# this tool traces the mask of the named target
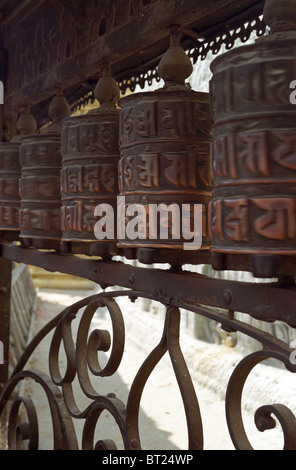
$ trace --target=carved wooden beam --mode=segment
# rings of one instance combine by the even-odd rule
[[[254,6],[263,7],[263,0],[238,0],[234,2],[229,0],[185,0],[161,0],[116,2],[105,0],[103,10],[96,1],[85,2],[79,1],[73,15],[73,7],[67,10],[67,4],[52,1],[43,3],[22,21],[16,16],[17,28],[12,21],[6,27],[6,41],[9,58],[9,65],[7,73],[8,80],[6,94],[6,103],[10,108],[20,110],[26,103],[31,106],[45,101],[55,94],[57,88],[63,88],[67,97],[71,92],[71,88],[82,82],[98,76],[101,62],[107,59],[112,65],[112,73],[116,78],[127,70],[134,70],[163,53],[168,47],[170,24],[178,23],[186,29],[197,27],[198,31],[225,22],[230,18],[243,12]]]
[[[17,24],[22,21],[44,2],[44,0],[35,0],[33,3],[32,0],[23,0],[21,1],[17,1],[13,2],[9,1],[6,2],[6,6],[0,7],[2,11],[0,13],[0,29],[12,23]]]

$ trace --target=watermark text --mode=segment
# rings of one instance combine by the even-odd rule
[[[3,365],[4,363],[4,345],[2,341],[0,341],[0,365]]]
[[[126,204],[124,196],[117,196],[117,206],[116,221],[113,207],[105,202],[95,207],[94,216],[100,218],[96,223],[94,227],[94,232],[95,236],[98,240],[102,240],[124,239],[132,241],[137,240],[157,240],[168,241],[182,240],[182,246],[184,250],[197,250],[201,247],[202,241],[202,204],[179,204],[173,203],[168,205],[163,203],[143,205],[139,203]]]
[[[4,85],[2,81],[0,81],[0,105],[2,104],[3,106],[4,102]]]
[[[293,80],[290,84],[290,89],[291,89],[295,90],[290,94],[290,103],[294,105],[296,105],[296,80]]]
[[[294,348],[294,349],[291,353],[289,358],[292,365],[296,365],[296,340],[294,340],[290,343],[290,347],[291,349]]]

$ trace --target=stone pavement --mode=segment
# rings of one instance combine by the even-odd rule
[[[233,450],[234,448],[228,433],[225,417],[224,402],[225,391],[228,379],[236,363],[241,359],[232,348],[202,342],[194,339],[182,328],[181,344],[188,367],[192,376],[200,406],[204,429],[204,449],[209,450]],[[168,355],[166,355],[154,370],[145,387],[141,404],[140,429],[142,448],[149,450],[187,450],[187,427],[180,394]],[[138,304],[141,300],[131,303],[125,299],[120,301],[126,327],[126,345],[123,360],[117,373],[110,378],[97,378],[94,383],[101,394],[115,393],[117,397],[126,403],[129,388],[137,371],[149,353],[158,343],[162,334],[163,312],[152,303],[149,312],[143,310],[143,304]],[[296,382],[290,382],[290,375],[287,380],[285,371],[268,366],[261,366],[246,392],[245,422],[254,447],[260,449],[280,449],[283,445],[283,438],[280,428],[260,434],[253,424],[254,411],[261,405],[274,402],[273,397],[269,400],[268,392],[278,391],[278,386],[283,385],[290,390],[288,394],[288,406],[293,406],[293,392]],[[93,294],[93,291],[52,291],[43,289],[38,291],[37,309],[32,331],[32,335],[58,313],[81,298]],[[25,386],[38,405],[38,412],[41,417],[40,424],[40,449],[52,449],[52,427],[46,399],[40,388],[30,383]],[[114,439],[119,449],[123,448],[121,437],[117,426],[112,416],[104,412],[99,421],[101,427],[97,439]],[[47,372],[47,363],[49,340],[43,342],[33,355],[28,366]],[[88,402],[77,383],[74,396],[82,409]],[[83,420],[75,420],[75,426],[80,446]],[[102,315],[97,321],[97,327],[106,329],[107,315]],[[59,367],[63,368],[63,358]],[[253,392],[257,387],[258,393]]]

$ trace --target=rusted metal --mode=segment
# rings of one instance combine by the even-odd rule
[[[96,0],[61,3],[57,1],[45,3],[40,0],[27,0],[14,8],[10,1],[5,0],[5,6],[1,6],[0,32],[3,32],[3,43],[10,58],[7,68],[7,89],[6,96],[7,104],[14,106],[18,109],[25,101],[37,105],[32,111],[38,121],[44,118],[44,100],[50,100],[58,84],[68,90],[67,99],[76,96],[78,102],[88,91],[88,80],[91,86],[97,82],[98,63],[108,57],[112,64],[113,73],[123,92],[132,85],[141,84],[149,82],[154,75],[157,59],[166,49],[169,24],[180,24],[187,28],[195,27],[197,33],[206,32],[206,43],[202,44],[194,39],[188,41],[188,35],[182,38],[187,51],[201,47],[202,55],[209,45],[216,43],[216,37],[226,35],[226,44],[232,41],[232,35],[228,32],[247,22],[249,12],[252,20],[252,10],[256,8],[256,17],[262,13],[264,0],[238,0],[234,3],[224,0],[211,0],[206,6],[203,0],[141,0],[135,1],[127,0],[126,5],[120,0],[105,0],[104,7]]]
[[[54,240],[58,241],[61,239],[60,218],[60,171],[61,167],[60,144],[60,136],[58,134],[48,136],[42,135],[28,136],[23,139],[21,150],[21,178],[20,185],[21,205],[20,218],[21,230],[20,237],[29,240],[33,239],[42,240]]]
[[[62,242],[69,242],[83,242],[92,243],[93,250],[97,250],[94,244],[100,243],[99,251],[107,249],[101,243],[107,242],[115,244],[116,237],[97,239],[94,232],[95,225],[98,219],[95,215],[95,209],[101,203],[110,205],[114,212],[114,221],[116,217],[118,186],[118,172],[119,150],[118,145],[119,123],[119,110],[115,105],[119,97],[119,91],[115,82],[111,76],[109,64],[104,64],[102,77],[98,82],[95,93],[101,104],[99,108],[91,111],[84,115],[69,118],[64,120],[62,126],[62,167],[61,176],[62,210],[61,216],[62,226]]]
[[[2,240],[18,240],[20,229],[20,207],[21,203],[19,191],[19,182],[21,174],[20,154],[20,148],[22,140],[24,136],[33,132],[36,130],[36,122],[30,112],[29,107],[25,107],[17,122],[15,131],[19,131],[18,135],[12,137],[11,132],[7,132],[6,139],[10,136],[9,140],[0,143],[0,228]]]
[[[242,410],[242,399],[243,389],[247,379],[255,366],[268,358],[277,358],[285,364],[289,369],[288,357],[284,354],[268,348],[256,352],[244,358],[236,367],[230,378],[227,389],[226,398],[226,415],[228,427],[231,437],[236,449],[243,450],[254,450],[249,439],[243,422],[241,410]],[[283,450],[294,450],[296,447],[296,427],[295,416],[289,408],[282,404],[277,403],[270,405],[264,405],[257,409],[254,418],[258,430],[262,432],[271,429],[275,428],[276,422],[274,416],[279,421],[283,432],[284,440]]]
[[[48,114],[53,118],[52,124],[41,133],[24,136],[21,143],[20,152],[21,175],[20,182],[20,195],[21,199],[20,218],[20,226],[21,230],[20,235],[25,245],[29,246],[32,244],[40,248],[49,248],[61,240],[62,233],[60,219],[61,201],[60,182],[61,160],[61,154],[60,119],[70,112],[66,102],[59,92],[53,100]]]
[[[142,395],[144,388],[149,377],[165,353],[169,352],[170,357],[183,400],[184,408],[187,422],[188,440],[188,449],[203,450],[203,428],[199,405],[190,374],[187,368],[180,345],[180,310],[176,307],[168,307],[166,313],[166,317],[164,325],[162,338],[158,344],[150,354],[139,370],[132,384],[128,398],[126,416],[126,425],[129,442],[133,450],[141,450],[141,439],[139,429],[139,414]]]
[[[1,259],[0,264],[1,269],[0,284],[0,297],[1,305],[0,309],[1,327],[0,339],[2,348],[0,371],[0,390],[2,391],[8,379],[9,371],[9,355],[10,343],[11,313],[11,303],[10,299],[11,293],[11,286],[12,264],[11,260],[5,259]]]
[[[9,231],[16,232],[16,237],[18,236],[20,228],[19,227],[19,213],[20,207],[19,184],[20,173],[19,152],[20,142],[1,142],[0,145],[0,231],[3,232]]]
[[[54,317],[32,340],[0,396],[0,416],[5,410],[11,400],[7,432],[10,449],[22,449],[26,440],[30,449],[38,449],[39,435],[38,419],[33,399],[25,395],[13,397],[13,389],[24,380],[31,379],[42,387],[46,394],[50,409],[54,436],[54,449],[77,449],[79,444],[73,423],[76,419],[83,423],[82,442],[82,449],[117,450],[117,443],[104,434],[97,442],[95,438],[95,428],[100,426],[100,418],[104,410],[109,412],[117,424],[125,450],[142,450],[142,439],[139,423],[139,415],[143,392],[153,372],[165,353],[169,353],[170,360],[178,383],[187,422],[188,442],[188,450],[203,450],[203,423],[199,408],[198,395],[195,389],[180,346],[180,308],[185,308],[196,313],[218,319],[224,328],[246,334],[260,341],[262,345],[262,349],[246,357],[238,364],[229,381],[226,398],[226,412],[230,434],[237,449],[253,449],[247,437],[242,418],[242,393],[246,380],[256,365],[267,358],[276,358],[291,371],[295,373],[295,367],[290,360],[291,350],[287,344],[260,329],[214,310],[176,300],[173,305],[153,294],[146,294],[132,290],[100,293],[81,300],[70,306]],[[113,393],[102,395],[99,390],[100,384],[106,377],[109,381],[117,372],[125,352],[125,336],[124,319],[117,300],[126,295],[133,300],[139,297],[156,300],[166,305],[166,312],[161,339],[139,368],[124,401]],[[255,413],[255,423],[261,431],[272,428],[274,422],[271,413],[278,418],[285,437],[284,449],[295,449],[295,417],[292,411],[283,404],[261,406]],[[49,375],[23,368],[48,334],[51,339],[49,354]],[[106,309],[112,325],[108,330],[100,329],[92,329],[92,320],[101,308]],[[88,397],[88,406],[78,404],[74,390],[76,376],[78,376],[80,394]],[[59,363],[62,343],[66,351],[66,373],[61,373]],[[102,368],[98,359],[98,352],[107,352],[111,354]],[[27,421],[19,422],[18,417],[21,403],[27,414]],[[73,337],[73,322],[78,320],[78,334]],[[113,333],[114,337],[112,344],[110,338]]]
[[[280,281],[276,284],[244,282],[243,285],[237,281],[211,278],[183,270],[176,271],[169,269],[148,269],[115,261],[104,262],[91,259],[81,259],[71,254],[62,257],[55,253],[48,253],[37,250],[29,250],[4,244],[0,247],[2,256],[11,260],[42,267],[51,272],[59,271],[65,273],[76,275],[92,280],[104,288],[119,285],[126,288],[131,288],[139,292],[152,295],[171,304],[176,301],[194,305],[199,303],[213,307],[223,308],[248,314],[257,319],[268,321],[280,320],[294,327],[296,323],[294,312],[291,307],[295,302],[295,284]]]
[[[175,215],[172,210],[172,220],[151,221],[151,205],[165,204],[168,208],[177,205],[178,214],[182,214],[183,204],[190,205],[190,213],[186,221],[187,226],[193,226],[193,204],[203,205],[203,233],[202,248],[209,248],[209,239],[207,231],[207,206],[211,198],[210,151],[210,125],[209,94],[195,92],[186,88],[185,79],[192,73],[192,64],[178,43],[179,31],[171,31],[171,45],[159,64],[159,74],[165,81],[165,86],[157,91],[133,94],[118,101],[122,109],[120,116],[120,145],[121,157],[119,165],[120,194],[123,200],[123,207],[119,210],[125,214],[124,233],[118,236],[120,247],[148,247],[182,249],[185,240],[181,218],[174,224]],[[133,216],[127,213],[135,204],[144,208],[146,221],[143,233],[134,239],[128,235],[128,225]],[[167,237],[162,237],[160,231],[167,223],[168,229]]]
[[[21,449],[27,443],[29,449],[39,449],[39,435],[37,410],[31,397],[14,396],[23,381],[32,380],[45,391],[53,424],[54,449],[78,449],[78,441],[73,423],[76,419],[83,424],[82,449],[117,450],[117,444],[107,435],[96,441],[95,429],[100,427],[101,416],[105,410],[115,419],[125,450],[142,450],[139,416],[143,392],[158,363],[167,351],[177,380],[187,421],[188,446],[190,450],[203,448],[203,424],[196,392],[182,353],[179,336],[180,314],[185,310],[219,323],[224,331],[241,333],[261,343],[262,349],[244,358],[236,367],[229,381],[226,397],[226,416],[230,434],[236,449],[252,449],[242,418],[242,396],[245,383],[255,366],[266,359],[277,359],[288,370],[295,373],[296,367],[291,360],[291,353],[295,353],[286,342],[236,317],[235,312],[241,312],[266,322],[282,321],[295,329],[295,255],[292,234],[294,227],[293,193],[294,148],[293,129],[286,116],[295,116],[282,100],[288,99],[291,70],[295,71],[295,6],[287,0],[267,0],[265,14],[272,29],[271,37],[258,41],[256,45],[233,53],[222,65],[220,59],[214,63],[214,98],[213,102],[215,115],[213,156],[215,177],[214,200],[212,209],[213,259],[220,269],[246,269],[259,274],[290,275],[268,283],[247,283],[211,278],[181,269],[185,262],[198,264],[209,262],[209,250],[193,254],[130,244],[126,252],[144,262],[170,262],[170,269],[149,269],[120,262],[82,258],[71,254],[73,243],[84,245],[84,239],[65,241],[70,244],[68,256],[1,243],[3,312],[5,335],[8,330],[10,260],[38,265],[50,271],[61,271],[91,279],[103,287],[119,286],[128,290],[102,292],[71,305],[49,322],[30,342],[0,396],[0,416],[5,418],[5,409],[9,406],[7,432],[9,449]],[[150,181],[162,182],[165,174],[164,192],[176,190],[176,167],[180,168],[179,187],[183,202],[188,186],[188,166],[176,160],[161,161],[161,173],[153,172],[153,153],[165,155],[161,145],[167,145],[167,133],[177,131],[168,154],[187,152],[189,146],[197,145],[190,131],[196,126],[188,117],[188,110],[195,112],[201,106],[184,97],[195,96],[194,92],[177,88],[173,91],[167,89],[154,95],[160,99],[150,102],[146,95],[141,95],[142,103],[127,97],[125,106],[130,108],[130,117],[123,105],[122,150],[124,159],[121,163],[122,195],[136,203],[143,187],[147,198],[160,203],[159,198],[153,199],[159,186],[151,190]],[[116,300],[123,295],[134,301],[139,297],[161,303],[166,309],[161,339],[138,369],[127,396],[117,396],[111,391],[106,395],[100,394],[100,385],[105,378],[113,379],[124,357],[126,335],[124,317]],[[295,449],[295,415],[285,406],[277,403],[260,407],[255,414],[256,427],[262,431],[273,428],[276,416],[283,431],[285,449]],[[51,340],[49,355],[49,374],[27,370],[28,361],[49,333]],[[163,94],[170,97],[165,103],[160,119],[167,124],[161,135],[165,142],[151,140],[152,131],[157,128],[151,111],[160,108]],[[100,308],[109,322],[108,330],[95,328],[92,321]],[[88,404],[79,406],[73,387],[77,376],[80,395],[88,397]],[[66,158],[62,185],[67,189],[74,180],[68,178],[68,162],[72,172],[73,166]],[[231,77],[237,94],[227,95],[224,86]],[[252,236],[238,239],[248,224],[245,220],[252,222]],[[197,171],[195,180],[209,179],[208,165],[204,172]],[[108,352],[107,362],[103,367],[97,354]],[[200,196],[189,187],[191,201],[198,202]],[[260,101],[261,112],[256,110],[251,93]],[[180,134],[187,141],[186,151],[179,146]],[[287,80],[285,92],[279,94],[278,85],[284,86],[283,76]],[[260,53],[260,61],[252,63],[254,50]],[[223,204],[223,224],[219,218],[220,200]],[[262,79],[268,76],[270,88],[264,88]],[[78,333],[74,335],[72,328],[74,321],[78,321]],[[66,367],[60,367],[62,353],[65,352]],[[182,97],[184,104],[177,100],[172,104],[172,95]],[[129,151],[135,165],[126,165]],[[73,129],[74,138],[66,143],[77,144],[77,135]],[[265,237],[273,222],[273,237]],[[250,204],[257,209],[247,217]],[[287,34],[281,31],[283,24],[291,31]],[[239,199],[245,199],[248,204],[236,205]],[[21,408],[28,419],[19,419]],[[243,80],[245,75],[252,78],[247,85]],[[83,134],[84,142],[91,140],[89,134]],[[289,256],[274,257],[282,254],[283,247]],[[42,24],[37,31],[35,45],[42,28]],[[140,154],[133,149],[133,137]],[[210,47],[218,48],[221,38]],[[76,160],[79,173],[81,154]],[[208,191],[209,184],[197,188]],[[266,75],[271,64],[274,72]],[[41,87],[35,94],[40,100]],[[144,144],[155,146],[153,152]],[[28,51],[24,56],[30,64]],[[43,154],[38,144],[40,159]],[[144,154],[149,160],[140,160]],[[104,23],[98,28],[102,33]],[[52,46],[55,37],[52,30]],[[272,193],[264,193],[267,187]],[[237,97],[246,100],[238,102]]]
[[[43,372],[39,371],[28,371],[24,370],[15,375],[7,382],[4,394],[2,405],[17,386],[25,379],[30,379],[41,386],[46,395],[48,402],[48,406],[50,410],[53,429],[53,450],[77,450],[78,447],[76,435],[72,420],[68,413],[59,389],[53,382],[49,376]],[[8,445],[11,450],[38,450],[39,446],[39,428],[35,404],[30,397],[21,397],[17,396],[13,401],[12,405],[9,411],[9,417],[7,429],[8,437]],[[19,422],[19,409],[23,403],[27,421],[23,422]]]
[[[214,181],[211,208],[212,253],[231,253],[252,255],[255,275],[271,277],[277,275],[278,255],[292,255],[296,254],[295,183],[295,126],[296,110],[290,100],[290,84],[295,78],[295,32],[285,32],[285,23],[270,14],[267,19],[273,24],[278,24],[282,32],[278,33],[276,28],[272,29],[271,34],[263,37],[254,44],[235,49],[215,59],[211,65],[213,76],[211,83],[212,112],[214,123],[212,131],[213,136],[212,155]],[[294,6],[290,6],[291,11],[290,18],[294,25],[293,10]],[[280,17],[285,10],[280,6]]]

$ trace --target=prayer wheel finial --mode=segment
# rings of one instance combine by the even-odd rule
[[[17,125],[17,129],[21,135],[27,135],[32,134],[35,132],[37,128],[37,124],[35,119],[31,113],[30,112],[30,108],[27,104],[24,108],[22,113],[18,120]]]
[[[265,22],[271,29],[271,34],[291,31],[296,32],[296,0],[266,0],[264,9],[263,13]]]
[[[119,99],[120,93],[119,88],[115,80],[111,74],[111,66],[109,62],[102,63],[102,68],[103,72],[102,75],[98,81],[96,86],[94,90],[94,97],[98,100],[100,104],[100,108],[91,112],[112,112],[116,111],[116,105]]]
[[[170,46],[163,56],[158,66],[158,71],[159,75],[165,82],[165,88],[173,89],[174,88],[185,88],[185,80],[191,75],[193,68],[191,61],[180,44],[181,31],[179,25],[172,25],[170,29]]]
[[[62,227],[62,236],[61,251],[66,252],[81,253],[109,257],[111,253],[117,252],[116,243],[116,235],[112,230],[107,233],[102,230],[99,235],[96,229],[99,221],[97,214],[104,207],[108,206],[116,219],[117,207],[119,148],[118,144],[119,128],[119,109],[116,105],[119,98],[119,89],[111,73],[110,64],[106,61],[102,66],[102,74],[94,90],[94,95],[101,105],[84,114],[72,116],[64,120],[62,124],[62,144],[61,148],[62,156],[61,185],[62,207],[61,215]]]
[[[20,215],[19,219],[20,231],[20,236],[23,246],[50,249],[59,249],[61,236],[62,236],[60,218],[61,205],[60,186],[61,156],[60,150],[61,144],[61,125],[60,120],[68,114],[69,108],[59,89],[49,106],[48,115],[52,122],[44,128],[35,133],[36,129],[32,126],[30,134],[21,136],[20,156],[21,172],[19,185],[20,203]]]
[[[48,116],[51,118],[52,122],[42,133],[61,133],[61,121],[67,117],[69,117],[71,113],[71,109],[66,99],[63,95],[63,90],[59,89],[54,97],[51,102],[48,111]]]
[[[118,246],[124,250],[139,249],[183,250],[209,249],[210,240],[207,228],[207,208],[212,196],[212,184],[210,172],[210,162],[211,122],[209,102],[209,94],[193,91],[184,81],[190,76],[193,67],[189,58],[180,45],[181,28],[174,24],[170,30],[170,46],[159,63],[159,76],[166,82],[163,87],[153,91],[134,93],[120,99],[118,104],[121,108],[119,123],[120,134],[119,145],[121,158],[119,164],[119,181],[120,199],[118,207],[118,220],[122,221],[118,235]],[[190,233],[186,230],[190,227],[195,229]],[[198,205],[200,211],[198,217],[196,210]],[[186,205],[188,211],[182,211]]]

